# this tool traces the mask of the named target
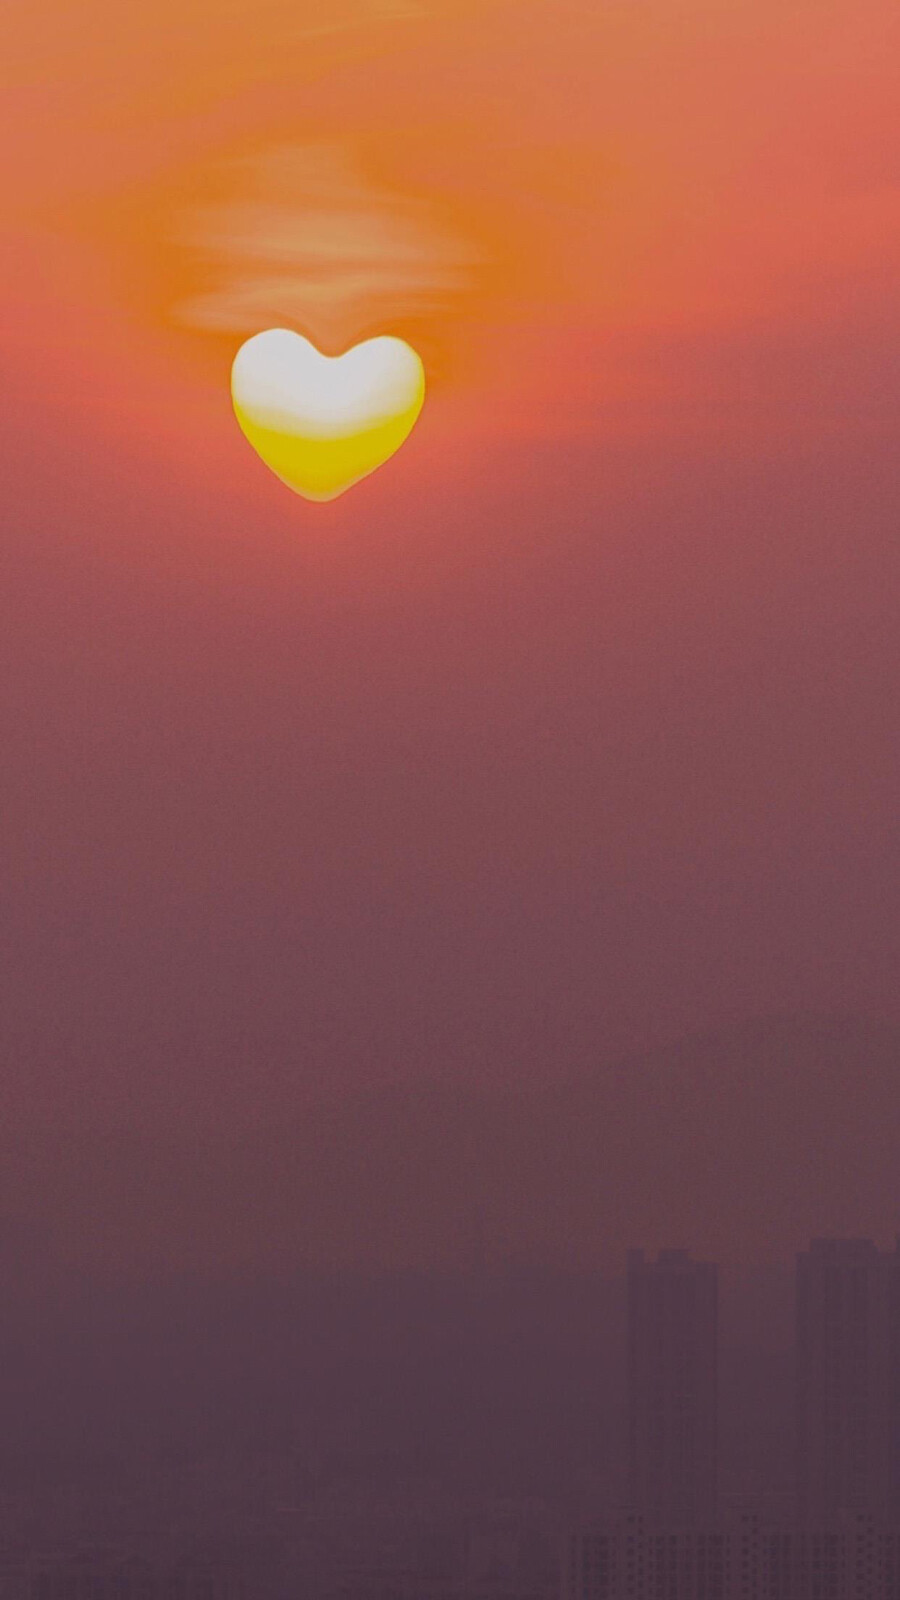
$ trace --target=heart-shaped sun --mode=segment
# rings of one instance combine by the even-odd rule
[[[286,485],[309,500],[332,500],[391,458],[408,436],[424,403],[425,383],[421,359],[405,341],[385,335],[358,344],[336,358],[323,355],[305,337],[286,329],[271,329],[247,339],[234,358],[231,379],[232,399],[239,426],[262,459]]]

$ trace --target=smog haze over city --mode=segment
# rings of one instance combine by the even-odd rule
[[[893,0],[24,0],[9,12],[0,67],[3,542],[0,643],[4,972],[0,1151],[0,1600],[900,1600],[900,656],[900,129],[900,12]]]

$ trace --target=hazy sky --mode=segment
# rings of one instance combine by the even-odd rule
[[[401,1078],[529,1085],[758,1014],[842,1012],[900,1024],[897,692],[900,165],[897,107],[900,14],[893,0],[437,0],[169,0],[136,8],[108,0],[32,0],[4,51],[3,310],[3,727],[4,1137],[40,1171],[49,1151],[145,1126],[185,1147],[209,1128],[275,1121],[302,1101]],[[377,330],[402,334],[423,354],[430,394],[415,434],[387,467],[330,507],[303,504],[266,473],[230,415],[228,365],[246,334],[285,321],[332,350]]]

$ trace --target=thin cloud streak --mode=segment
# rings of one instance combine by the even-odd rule
[[[211,287],[176,306],[175,319],[188,326],[237,334],[253,332],[273,323],[288,322],[327,343],[342,343],[377,323],[450,305],[468,290],[480,258],[473,245],[444,228],[424,202],[379,188],[359,173],[350,153],[337,144],[283,146],[235,165],[235,185],[240,195],[222,204],[199,208],[186,220],[181,237],[186,247],[198,253],[208,269]]]

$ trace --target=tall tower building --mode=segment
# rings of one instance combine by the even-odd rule
[[[797,1492],[799,1517],[806,1526],[825,1528],[846,1512],[865,1511],[880,1519],[896,1517],[898,1507],[898,1380],[900,1376],[898,1341],[898,1252],[880,1252],[870,1239],[816,1239],[797,1259],[796,1295],[797,1403]]]
[[[631,1503],[653,1526],[669,1529],[712,1527],[716,1516],[717,1440],[717,1334],[718,1290],[716,1265],[692,1261],[687,1251],[663,1250],[651,1264],[640,1251],[628,1252],[628,1314]]]

